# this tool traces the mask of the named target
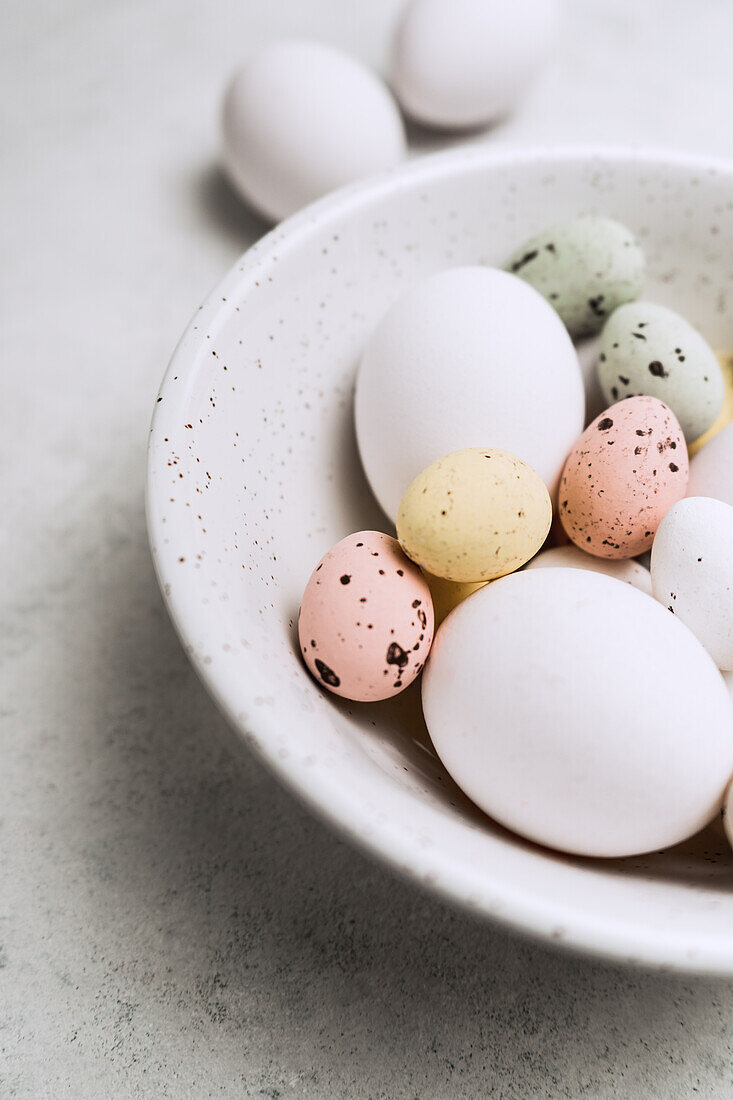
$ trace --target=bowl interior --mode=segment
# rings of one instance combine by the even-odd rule
[[[717,347],[733,347],[733,174],[725,168],[670,157],[621,153],[494,153],[474,150],[432,158],[324,201],[287,222],[247,254],[198,312],[175,353],[157,402],[151,437],[148,508],[155,563],[172,616],[196,667],[238,731],[304,797],[351,835],[398,867],[462,903],[539,935],[616,956],[662,965],[733,972],[733,862],[717,826],[680,848],[638,859],[608,862],[564,858],[518,840],[475,810],[446,775],[426,736],[416,687],[389,703],[353,706],[322,695],[299,659],[295,627],[301,592],[317,559],[343,535],[360,528],[392,529],[369,493],[355,447],[351,410],[355,370],[365,339],[386,308],[416,280],[445,267],[470,263],[499,264],[526,237],[563,217],[592,212],[618,218],[638,232],[649,260],[648,297],[677,308]]]

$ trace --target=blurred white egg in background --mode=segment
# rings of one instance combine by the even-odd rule
[[[486,125],[498,121],[514,107],[531,80],[543,67],[554,45],[559,19],[559,4],[554,0],[409,0],[396,29],[392,57],[392,84],[404,111],[421,124],[447,129],[462,129]]]
[[[312,40],[279,40],[261,49],[233,77],[224,96],[222,120],[224,166],[231,181],[245,201],[270,220],[278,221],[335,188],[394,165],[403,159],[406,149],[402,119],[392,95],[382,80],[360,61],[335,48]]]

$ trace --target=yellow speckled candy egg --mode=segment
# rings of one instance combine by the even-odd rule
[[[397,535],[404,552],[430,574],[454,582],[488,581],[516,570],[540,549],[548,533],[552,516],[551,504],[547,488],[535,471],[518,457],[506,451],[490,448],[471,448],[451,453],[428,466],[413,480],[402,499],[397,518]]]
[[[433,602],[436,629],[454,608],[475,592],[484,587],[488,582],[484,581],[472,582],[457,582],[434,576],[426,571],[423,572],[429,586]]]

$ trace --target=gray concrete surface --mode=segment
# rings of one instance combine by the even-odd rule
[[[190,670],[168,623],[152,575],[141,512],[148,413],[170,350],[197,302],[263,226],[237,204],[216,172],[215,108],[229,68],[257,42],[285,31],[308,31],[380,62],[394,1],[286,0],[196,3],[191,0],[5,0],[0,48],[2,344],[2,634],[0,758],[0,1098],[175,1097],[362,1098],[729,1097],[733,1089],[733,989],[730,984],[625,971],[540,948],[470,919],[391,877],[313,820],[250,757],[232,755],[224,726]],[[580,0],[570,3],[558,60],[515,118],[489,138],[496,142],[629,140],[733,155],[730,120],[733,8],[721,2]]]

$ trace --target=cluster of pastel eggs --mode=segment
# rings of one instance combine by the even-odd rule
[[[274,42],[256,51],[228,84],[223,107],[224,167],[241,197],[268,219],[278,220],[337,187],[399,163],[407,155],[407,141],[400,106],[407,118],[442,131],[471,129],[495,123],[507,115],[550,54],[558,22],[558,0],[416,0],[406,0],[401,9],[392,35],[388,83],[357,59],[332,46],[310,40],[290,39]]]
[[[641,300],[645,257],[629,229],[609,219],[589,216],[561,224],[525,243],[502,269],[479,266],[445,270],[420,281],[390,308],[368,340],[356,377],[355,420],[360,454],[370,486],[397,535],[365,530],[344,538],[317,564],[304,592],[298,626],[301,653],[321,687],[353,701],[377,702],[403,691],[421,675],[423,713],[433,745],[451,776],[475,803],[500,823],[531,840],[563,851],[592,856],[624,856],[664,848],[695,834],[719,814],[733,769],[733,430],[729,363],[717,357],[697,330],[673,310]],[[596,337],[595,367],[583,371],[574,339]],[[587,423],[585,399],[599,388],[609,404]]]

